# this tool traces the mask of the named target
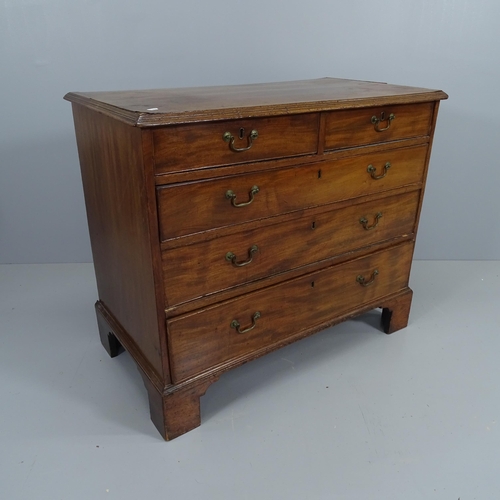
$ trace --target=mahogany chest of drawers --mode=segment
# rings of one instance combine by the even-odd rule
[[[165,439],[174,438],[201,424],[199,399],[222,372],[346,319],[374,308],[382,307],[382,326],[388,334],[406,326],[413,292],[407,287],[439,101],[448,97],[441,91],[357,81],[326,78],[317,80],[257,85],[119,92],[70,93],[65,97],[72,105],[99,296],[96,306],[101,341],[111,357],[125,347],[138,365],[148,391],[152,420]]]

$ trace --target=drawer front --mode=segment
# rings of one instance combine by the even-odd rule
[[[420,146],[337,160],[328,161],[317,164],[230,177],[213,180],[167,186],[158,188],[160,227],[162,240],[268,217],[396,188],[402,186],[421,182],[426,158],[427,146]],[[237,207],[240,202],[247,205]]]
[[[317,272],[308,274],[296,279],[228,301],[221,303],[206,310],[172,319],[167,322],[170,359],[174,384],[210,368],[235,358],[249,354],[261,348],[265,348],[294,335],[307,328],[319,325],[358,307],[400,290],[407,286],[413,249],[413,243],[406,243],[396,247]]]
[[[174,305],[199,297],[201,293],[205,295],[325,259],[413,232],[420,192],[420,191],[403,194],[314,215],[305,214],[298,219],[218,238],[205,242],[163,252],[164,283],[168,305]]]
[[[241,163],[259,160],[317,153],[319,122],[319,114],[306,114],[267,118],[236,120],[162,128],[153,132],[155,165],[157,174],[207,167]],[[252,136],[253,131],[257,132],[257,138]]]
[[[431,127],[431,122],[433,107],[433,103],[422,103],[424,104],[401,105],[358,109],[360,110],[338,111],[327,113],[325,140],[325,150],[332,150],[404,139],[429,135]]]

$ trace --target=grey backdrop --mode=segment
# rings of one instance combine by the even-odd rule
[[[500,51],[499,38],[500,2],[496,0],[348,0],[311,0],[304,2],[289,0],[176,0],[2,0],[0,7],[0,93],[1,99],[0,146],[0,263],[88,262],[91,258],[70,105],[61,99],[67,91],[110,90],[264,82],[334,76],[443,89],[451,96],[441,106],[416,254],[419,259],[500,259],[500,172],[496,146],[500,139]]]

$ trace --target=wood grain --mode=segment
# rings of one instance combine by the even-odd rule
[[[163,252],[163,268],[167,302],[168,306],[199,297],[200,293],[209,294],[312,263],[408,234],[413,232],[419,197],[419,191],[407,193],[318,214],[309,214],[307,210],[300,218],[284,223],[269,225],[200,243]],[[258,248],[251,263],[237,268],[224,257],[228,251],[235,253],[239,262],[248,258],[248,250],[255,244]],[[368,227],[373,224],[377,213],[382,213],[377,226],[366,231],[359,220],[365,216],[369,221]]]
[[[218,375],[213,375],[184,386],[176,388],[172,387],[162,391],[153,385],[147,376],[140,370],[148,394],[151,419],[157,429],[165,440],[171,440],[199,426],[201,422],[200,413],[200,399],[205,393],[209,386],[218,379]]]
[[[136,363],[147,387],[152,421],[166,440],[175,438],[200,424],[200,397],[223,372],[370,309],[382,307],[382,327],[389,333],[407,326],[412,294],[408,281],[439,101],[448,97],[443,91],[329,78],[307,81],[184,89],[79,93],[68,93],[65,98],[72,102],[99,296],[96,306],[100,338],[111,357],[125,347]],[[253,128],[260,134],[248,151],[234,152],[221,136],[228,131],[235,137],[235,147],[243,149]],[[252,245],[259,246],[250,265],[237,267],[225,258],[228,251],[234,252],[237,263],[245,260]],[[386,131],[377,132],[370,118],[386,116],[396,114]],[[252,186],[260,187],[249,206],[235,208],[226,195],[228,189],[236,193],[235,203],[249,202]],[[364,229],[360,219],[368,226],[378,220],[377,228]],[[385,164],[392,164],[382,178]]]
[[[383,303],[383,308],[381,318],[381,323],[384,333],[391,334],[401,329],[405,328],[408,324],[413,293],[412,289],[408,289],[406,292]]]
[[[292,168],[231,177],[214,180],[168,186],[158,188],[158,196],[160,223],[160,231],[162,240],[272,216],[384,191],[421,181],[426,155],[426,145],[415,148],[406,148],[322,163],[321,165],[308,165]],[[237,194],[237,203],[249,200],[249,192],[255,184],[260,189],[251,205],[241,208],[235,208],[225,196],[226,190],[231,190]],[[380,172],[387,161],[392,165],[386,177],[375,181],[366,170],[371,163]]]
[[[274,116],[363,107],[434,101],[449,97],[442,91],[372,82],[332,78],[260,84],[172,89],[164,89],[102,92],[70,92],[64,98],[134,126],[147,127],[214,120],[235,119],[265,116]]]
[[[303,276],[293,280],[222,303],[201,311],[171,319],[167,323],[170,350],[172,357],[172,380],[177,383],[198,373],[278,341],[312,325],[321,323],[332,317],[343,314],[359,305],[398,291],[407,286],[413,249],[413,243],[405,243],[385,251],[374,253],[366,257]],[[252,315],[258,311],[262,317],[256,321],[256,327],[244,335],[229,326],[233,320],[238,320],[245,329],[252,324]],[[357,275],[363,275],[368,280],[376,268],[379,273],[372,284],[365,287],[356,281]]]
[[[273,159],[221,166],[214,168],[200,168],[159,174],[155,176],[155,184],[158,186],[198,180],[214,179],[231,175],[238,175],[265,170],[273,170],[287,167],[324,162],[326,160],[333,160],[356,156],[363,154],[371,154],[406,147],[412,147],[429,144],[429,135],[397,141],[383,142],[371,145],[332,150],[323,153],[313,154],[277,159]],[[319,149],[322,144],[318,144]]]
[[[247,162],[264,159],[281,158],[315,153],[317,149],[319,120],[319,114],[307,114],[278,117],[239,120],[161,128],[153,131],[155,161],[157,174]],[[248,146],[248,137],[253,129],[259,133],[247,151],[235,152],[229,146],[223,139],[224,132],[228,132],[235,137],[234,148],[244,148]],[[243,139],[239,138],[240,129],[243,129]]]
[[[169,374],[164,374],[160,346],[160,338],[155,291],[155,283],[151,250],[142,149],[141,131],[128,126],[78,105],[74,105],[73,112],[92,249],[99,298],[122,325],[160,376],[169,379]]]
[[[428,136],[430,132],[431,119],[433,114],[433,103],[428,103],[368,108],[354,111],[337,111],[326,114],[325,150],[339,149],[379,143],[424,136]],[[379,118],[383,115],[387,117],[392,113],[396,116],[390,124],[386,121],[380,123],[380,128],[389,127],[385,131],[378,132],[370,119],[374,116]]]

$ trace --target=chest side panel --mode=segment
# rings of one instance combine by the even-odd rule
[[[140,130],[74,104],[73,109],[76,134],[93,256],[99,295],[101,301],[128,333],[151,367],[163,378],[163,367],[160,343],[160,328],[157,311],[148,209],[146,181],[143,166],[142,138]]]

